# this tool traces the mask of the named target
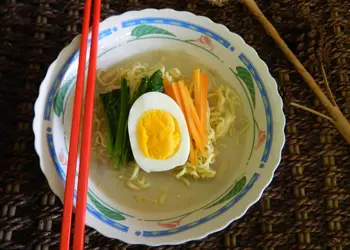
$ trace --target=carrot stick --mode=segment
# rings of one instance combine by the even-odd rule
[[[177,83],[169,83],[167,82],[164,86],[165,93],[170,97],[178,104],[180,108],[183,112],[185,114],[182,103],[179,91],[177,87],[176,88]]]
[[[194,98],[196,110],[199,116],[200,116],[201,112],[201,74],[200,69],[195,69],[193,72],[193,78],[194,94]]]
[[[172,83],[167,82],[169,81],[164,80],[163,83],[164,81],[164,90],[165,94],[169,96],[176,101],[174,98],[174,94],[173,90]]]
[[[197,163],[197,153],[193,144],[192,138],[190,141],[190,154],[189,159],[190,163],[194,164],[195,166]]]
[[[185,99],[187,102],[189,110],[189,113],[193,119],[196,126],[198,132],[202,137],[203,139],[204,133],[204,132],[201,126],[201,123],[198,114],[196,110],[188,88],[184,85],[183,80],[181,84],[179,81],[179,89],[180,87],[183,89],[183,93],[186,99]],[[179,93],[182,95],[182,92]]]
[[[183,81],[179,81],[179,82],[176,86],[179,90],[180,95],[182,104],[183,104],[183,111],[185,115],[188,127],[191,135],[195,142],[196,146],[196,147],[200,149],[203,155],[206,155],[206,152],[204,148],[203,137],[203,132],[201,129],[200,122],[191,97],[188,90]]]
[[[207,144],[207,106],[208,84],[208,79],[206,74],[200,72],[200,68],[193,71],[194,96],[195,102],[195,107],[200,121],[201,127],[203,131],[203,140],[204,144]]]
[[[198,115],[200,122],[201,120],[201,83],[201,77],[200,69],[197,69],[193,71],[193,76],[194,94],[194,102],[196,111]]]
[[[201,109],[199,115],[198,113],[201,122],[204,133],[204,144],[207,144],[207,108],[208,90],[208,77],[205,73],[201,73]]]

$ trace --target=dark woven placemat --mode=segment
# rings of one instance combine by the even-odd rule
[[[53,195],[39,166],[38,158],[34,152],[32,127],[33,107],[39,87],[49,65],[57,56],[59,52],[80,30],[83,0],[2,0],[0,4],[0,91],[1,129],[0,212],[0,249],[58,249],[62,207],[58,198]],[[283,159],[270,186],[266,190],[261,200],[248,211],[246,215],[223,231],[214,234],[200,241],[190,242],[180,246],[159,247],[158,249],[322,249],[336,250],[350,249],[350,148],[329,122],[308,113],[286,105],[285,112],[287,120],[286,135],[286,145],[283,152]],[[323,84],[319,66],[316,59],[318,55],[322,55],[330,84],[339,105],[346,116],[350,119],[350,0],[262,0],[257,2],[291,48],[311,72],[319,83]],[[190,11],[196,14],[207,16],[216,22],[224,24],[231,30],[239,34],[253,47],[266,62],[280,86],[280,92],[286,104],[292,100],[322,112],[322,106],[274,44],[244,6],[233,0],[223,8],[215,7],[203,0],[103,0],[102,18],[132,10],[147,8],[171,8]],[[147,247],[131,246],[117,240],[108,239],[88,227],[86,233],[86,249],[147,249]]]

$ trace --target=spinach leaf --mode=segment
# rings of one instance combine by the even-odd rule
[[[140,87],[139,85],[139,90],[138,97],[147,92],[148,87],[149,77],[147,76],[148,77],[143,77],[141,80]]]
[[[134,96],[131,102],[131,106],[139,97],[147,92],[155,91],[159,92],[163,92],[164,88],[163,87],[163,82],[162,75],[161,71],[158,70],[152,74],[151,77],[149,77],[147,76],[142,78],[141,81],[138,91]]]
[[[108,153],[112,154],[113,152],[116,135],[117,129],[116,124],[118,124],[119,111],[120,107],[120,90],[118,89],[107,93],[99,95],[101,103],[102,103],[106,122],[107,134],[107,149]]]
[[[153,73],[149,80],[147,84],[147,92],[155,91],[158,92],[162,92],[164,91],[163,82],[162,74],[160,70],[157,70],[157,71]]]

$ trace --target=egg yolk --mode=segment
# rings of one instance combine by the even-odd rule
[[[168,158],[175,154],[179,147],[180,143],[180,132],[178,124],[176,120],[169,112],[162,110],[155,109],[145,112],[139,120],[137,126],[137,136],[138,144],[144,156],[150,158],[159,160],[163,160]]]

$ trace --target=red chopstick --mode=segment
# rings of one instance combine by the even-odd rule
[[[94,8],[91,41],[90,54],[87,83],[85,99],[85,103],[83,123],[82,140],[80,155],[80,159],[76,213],[75,221],[73,249],[78,250],[83,249],[84,243],[85,218],[88,180],[90,157],[93,112],[95,85],[99,22],[100,18],[101,0],[94,0]],[[81,116],[81,112],[83,97],[86,57],[88,38],[91,9],[91,0],[86,0],[85,2],[79,58],[78,71],[75,94],[71,132],[66,182],[63,214],[60,243],[60,250],[69,250],[74,193],[74,189],[79,140]]]
[[[79,177],[77,198],[76,211],[74,234],[73,249],[78,250],[83,249],[84,242],[85,217],[87,196],[88,180],[90,160],[93,115],[94,99],[95,90],[96,70],[98,35],[100,18],[101,0],[94,0],[94,8],[92,29],[91,44],[89,64],[85,105],[83,123],[81,148],[80,153],[80,158]]]
[[[87,50],[87,44],[89,29],[91,6],[91,0],[86,0],[85,5],[83,19],[82,32],[80,44],[80,48],[78,70],[75,93],[75,97],[73,111],[70,141],[67,172],[63,209],[63,215],[61,232],[60,243],[60,250],[65,250],[69,249],[70,240],[71,224],[73,206],[74,190],[77,157],[78,153],[79,136],[81,112],[81,108],[83,99],[83,94],[85,75],[86,54]]]

